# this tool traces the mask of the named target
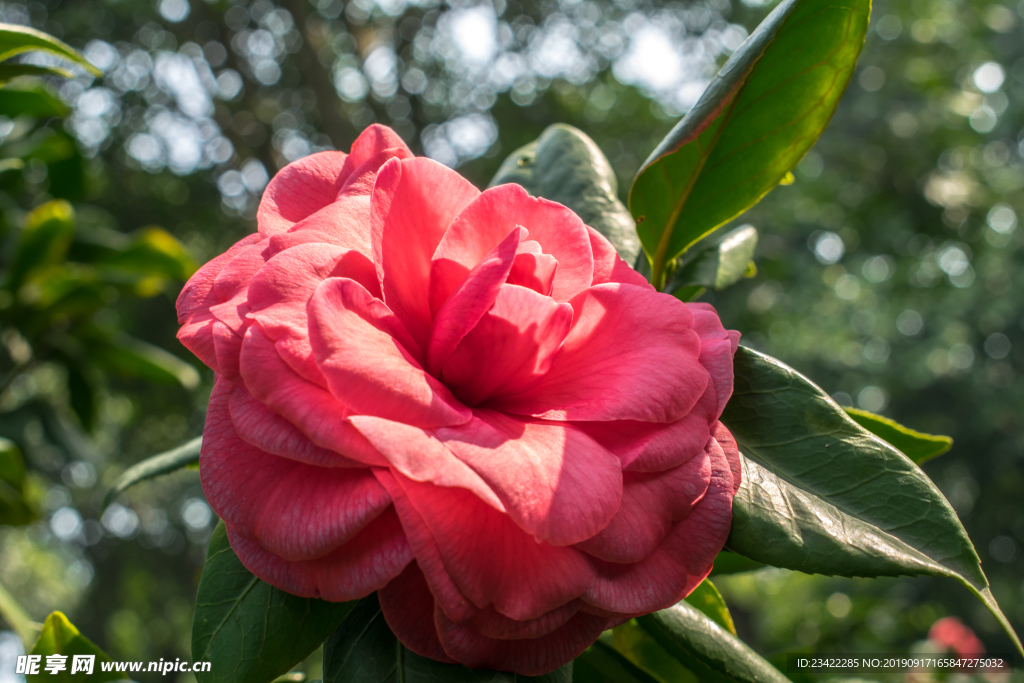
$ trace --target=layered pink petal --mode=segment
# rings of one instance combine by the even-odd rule
[[[494,396],[514,395],[527,390],[539,382],[550,369],[554,357],[569,332],[573,317],[572,306],[517,285],[502,285],[489,310],[465,337],[447,360],[440,373],[442,380],[464,404],[474,406],[482,403]]]
[[[221,272],[247,247],[259,242],[261,238],[257,233],[244,238],[229,249],[200,268],[184,286],[176,302],[178,321],[182,326],[177,336],[181,342],[212,370],[219,371],[214,345],[212,325],[216,319],[209,309],[223,301],[214,290],[215,281]]]
[[[427,367],[432,374],[438,375],[441,368],[458,345],[492,307],[512,267],[518,245],[527,232],[520,228],[515,228],[478,264],[468,274],[461,284],[439,310],[432,322],[427,353]]]
[[[572,327],[546,375],[532,388],[513,396],[491,399],[487,406],[501,411],[554,419],[589,421],[634,420],[653,422],[674,422],[690,411],[704,392],[709,380],[708,373],[699,365],[700,339],[691,328],[693,317],[686,305],[669,295],[657,294],[638,286],[612,283],[591,287],[570,301],[575,314]]]
[[[618,459],[582,432],[567,424],[536,421],[525,421],[491,411],[477,410],[472,421],[460,427],[439,429],[438,436],[450,450],[477,473],[498,496],[512,520],[539,543],[548,543],[554,546],[570,545],[591,537],[605,527],[618,509],[622,494],[622,474]]]
[[[704,451],[671,471],[653,474],[643,473],[628,473],[624,476],[622,501],[616,514],[600,532],[575,546],[590,554],[606,561],[624,564],[640,562],[655,550],[676,523],[685,518],[707,492],[712,472],[710,459]]]
[[[732,516],[731,508],[734,488],[733,476],[726,455],[715,439],[710,439],[707,451],[711,461],[712,472],[707,491],[693,511],[673,528],[657,548],[642,561],[634,564],[618,564],[594,560],[599,577],[583,597],[584,601],[600,609],[628,615],[646,613],[670,606],[692,591],[710,572],[715,557],[724,544],[729,532]]]
[[[377,593],[383,615],[392,631],[403,645],[419,655],[447,663],[455,663],[444,651],[433,624],[435,608],[435,601],[423,574],[414,559],[402,573]]]
[[[741,333],[731,330],[725,330],[714,308],[708,303],[692,303],[687,305],[694,314],[694,330],[701,336],[701,347],[700,362],[709,373],[716,388],[718,402],[716,418],[720,415],[732,393],[734,375],[733,360]]]
[[[245,567],[266,582],[293,595],[341,602],[359,599],[383,587],[400,574],[413,557],[394,509],[389,507],[354,537],[336,550],[315,559],[290,562],[259,547],[257,543],[246,539],[228,526],[228,537],[232,547]]]
[[[239,357],[242,339],[241,335],[219,320],[214,320],[210,326],[211,335],[214,343],[214,350],[217,361],[217,373],[229,379],[236,379],[239,374]]]
[[[551,296],[554,278],[558,265],[556,260],[548,254],[527,252],[517,254],[511,270],[507,279],[508,283],[529,288],[545,296]]]
[[[471,418],[471,412],[459,404],[448,389],[422,369],[422,353],[399,320],[381,300],[375,298],[356,281],[345,278],[332,278],[320,284],[308,306],[310,339],[318,365],[326,378],[331,392],[356,413],[396,420],[412,425],[427,427],[461,424]]]
[[[634,285],[657,291],[649,284],[646,279],[619,257],[613,245],[599,232],[588,226],[587,228],[593,253],[594,263],[593,285],[614,282]]]
[[[417,341],[425,347],[431,321],[428,293],[431,256],[452,220],[466,205],[479,195],[479,191],[458,174],[438,163],[424,158],[388,161],[378,174],[372,197],[370,228],[374,258],[385,301]]]
[[[539,243],[544,253],[553,256],[558,265],[553,278],[551,296],[565,302],[592,284],[594,261],[586,226],[571,210],[554,202],[530,197],[522,187],[510,184],[488,189],[464,209],[453,222],[434,252],[430,286],[432,299],[437,306],[454,290],[469,271],[478,263],[515,227],[524,227],[529,231],[530,239]]]
[[[348,179],[353,175],[359,175],[359,169],[367,166],[372,161],[389,152],[400,158],[411,157],[412,153],[402,138],[393,130],[386,126],[378,124],[370,124],[357,138],[351,145],[350,153],[340,173],[343,179]],[[383,160],[377,167],[383,164]]]
[[[733,495],[737,492],[742,482],[742,470],[740,454],[737,443],[729,430],[721,422],[716,422],[713,428],[712,435],[722,449],[731,470],[733,479]]]
[[[342,170],[348,155],[342,152],[328,151],[310,155],[291,163],[276,174],[265,189],[257,212],[257,222],[260,235],[266,236],[287,231],[291,227],[334,201],[347,176]]]
[[[204,491],[214,510],[241,535],[255,541],[264,549],[288,560],[305,560],[322,556],[346,542],[391,504],[388,494],[367,469],[335,468],[319,468],[271,455],[241,440],[235,432],[230,416],[228,403],[233,383],[219,378],[212,393],[203,438],[201,472]]]
[[[273,342],[256,323],[247,330],[242,346],[240,372],[246,387],[253,397],[295,426],[316,445],[342,454],[349,458],[371,465],[387,466],[387,462],[347,420],[349,410],[329,392],[297,375],[279,356]]]
[[[396,477],[430,532],[445,568],[459,591],[478,607],[493,605],[498,612],[517,620],[535,619],[579,596],[592,585],[594,574],[587,556],[575,548],[554,546],[537,542],[503,514],[484,503],[472,493],[460,488],[444,488]]]
[[[268,259],[286,250],[303,244],[314,243],[328,244],[356,251],[369,258],[371,254],[370,239],[366,227],[369,221],[370,201],[369,194],[345,196],[325,206],[292,226],[287,231],[272,234],[267,241],[266,254]]]

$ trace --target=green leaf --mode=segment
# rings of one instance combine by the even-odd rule
[[[51,66],[43,66],[28,64],[0,64],[0,86],[13,79],[24,76],[58,76],[64,78],[72,78],[73,74],[69,71],[62,68]]]
[[[612,647],[599,639],[573,662],[573,680],[582,683],[659,683],[657,679],[639,667]]]
[[[197,674],[198,683],[265,683],[286,672],[313,652],[346,616],[356,603],[336,603],[294,596],[271,586],[252,575],[242,564],[230,546],[225,527],[222,521],[214,530],[198,590],[192,632],[192,661],[211,661],[211,671]]]
[[[735,636],[736,632],[732,617],[724,600],[718,590],[709,579],[704,579],[684,600],[695,607],[720,626]]]
[[[101,71],[87,60],[81,53],[54,37],[30,27],[10,24],[0,24],[0,62],[22,53],[32,51],[40,51],[49,53],[77,64],[96,77],[103,75]]]
[[[101,508],[101,512],[119,495],[131,487],[141,482],[167,474],[192,465],[198,465],[202,441],[202,437],[197,437],[172,450],[153,456],[135,464],[124,472],[105,496]]]
[[[737,440],[744,458],[742,484],[733,504],[733,525],[727,545],[733,551],[766,564],[817,574],[852,576],[934,575],[955,578],[981,598],[1020,650],[1021,643],[993,597],[973,545],[951,506],[930,479],[904,454],[860,426],[812,382],[781,362],[741,346],[734,360],[735,389],[721,419]]]
[[[637,618],[638,623],[670,654],[686,667],[695,673],[701,682],[788,683],[788,679],[741,640],[685,600],[672,607]]]
[[[632,619],[612,629],[612,644],[617,652],[621,653],[624,657],[659,681],[666,683],[700,683],[695,675],[669,653],[645,630],[639,625],[636,619]],[[606,638],[602,633],[602,639]]]
[[[75,225],[75,214],[70,204],[62,200],[54,200],[38,206],[28,214],[11,264],[6,287],[12,291],[16,291],[32,272],[59,263],[63,260],[73,237]]]
[[[69,113],[69,108],[56,95],[51,88],[40,82],[31,82],[23,84],[19,83],[0,89],[0,114],[13,119],[22,116],[37,118],[63,117]]]
[[[14,631],[22,639],[27,649],[36,639],[37,635],[40,631],[41,625],[32,621],[28,615],[14,597],[0,583],[0,615],[10,629]]]
[[[38,516],[38,509],[26,498],[26,486],[27,482],[26,471],[21,453],[17,446],[12,442],[0,436],[0,524],[11,525],[25,525],[35,520]]]
[[[547,128],[537,140],[513,152],[502,164],[490,185],[494,186],[507,183],[516,183],[524,187],[530,194],[560,203],[570,208],[587,224],[608,238],[625,261],[632,266],[641,250],[632,216],[617,196],[617,180],[610,164],[598,146],[580,130],[564,124],[555,124]]]
[[[178,384],[190,390],[198,386],[201,377],[193,366],[161,348],[127,335],[119,335],[114,339],[93,349],[91,353],[91,359],[101,367],[127,375],[163,384],[173,385]]]
[[[510,673],[470,669],[462,666],[442,663],[413,653],[402,645],[390,630],[383,616],[376,593],[361,600],[324,644],[323,683],[489,683],[515,683],[531,681],[538,683],[570,683],[572,679],[572,662],[544,676],[530,677]],[[433,627],[432,623],[424,626]]]
[[[684,287],[698,287],[722,290],[749,276],[751,264],[757,244],[758,236],[757,229],[749,225],[744,225],[726,233],[722,237],[695,254],[693,258],[679,267],[673,275],[665,291],[671,294]]]
[[[852,74],[865,37],[870,11],[870,0],[783,0],[730,58],[696,104],[659,145],[643,165],[630,189],[629,203],[642,243],[652,261],[653,283],[660,288],[668,263],[701,238],[749,208],[784,178],[823,132]]]
[[[157,227],[147,227],[135,233],[129,243],[122,248],[97,260],[97,264],[106,279],[132,283],[138,296],[152,296],[161,292],[169,281],[183,282],[196,271],[197,264],[181,243],[167,232]]]
[[[921,433],[899,424],[893,420],[862,410],[849,407],[843,407],[847,414],[861,426],[898,449],[918,465],[947,452],[952,447],[953,441],[951,437]]]
[[[55,611],[47,618],[37,641],[30,654],[43,656],[38,674],[25,676],[28,683],[66,682],[71,683],[100,683],[105,681],[122,680],[128,678],[123,672],[103,671],[102,664],[111,662],[110,657],[83,635],[70,623],[64,614]],[[93,673],[89,674],[82,672],[71,674],[74,655],[94,655]],[[55,674],[51,674],[44,669],[49,655],[62,655],[66,657],[65,669]]]
[[[712,570],[711,576],[722,575],[753,571],[763,568],[765,565],[733,552],[726,550],[722,550],[716,557]]]

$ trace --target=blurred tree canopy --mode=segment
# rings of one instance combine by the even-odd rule
[[[773,6],[763,0],[449,0],[38,0],[0,3],[0,21],[37,27],[81,50],[104,74],[98,79],[78,68],[70,80],[14,80],[0,90],[0,158],[20,161],[0,168],[0,265],[9,269],[28,230],[46,220],[74,222],[54,263],[91,284],[87,316],[57,311],[33,331],[11,286],[0,293],[0,434],[21,449],[41,518],[28,526],[0,526],[0,581],[37,620],[59,608],[116,659],[185,657],[198,571],[214,522],[194,472],[138,488],[98,515],[104,492],[126,466],[200,434],[212,377],[175,341],[174,296],[192,269],[252,230],[260,194],[271,176],[287,163],[320,149],[344,149],[372,121],[391,125],[417,151],[458,169],[483,188],[506,156],[556,122],[572,123],[592,136],[612,163],[623,195],[643,159],[700,94],[717,69]],[[745,341],[802,370],[842,403],[888,415],[915,429],[954,436],[954,450],[924,466],[956,508],[976,543],[996,596],[1019,631],[1024,631],[1024,456],[1024,315],[1019,216],[1024,210],[1024,43],[1024,6],[980,0],[880,0],[856,77],[826,133],[798,167],[794,184],[778,188],[739,221],[759,228],[758,275],[729,290],[706,297]],[[944,613],[965,614],[992,650],[1009,650],[990,617],[944,581],[926,579],[861,582],[766,570],[718,580],[745,639],[769,657],[789,651],[900,651],[912,647]],[[18,649],[11,633],[0,636],[0,662]],[[30,53],[21,62],[50,66],[59,60]],[[146,253],[147,270],[131,272]]]

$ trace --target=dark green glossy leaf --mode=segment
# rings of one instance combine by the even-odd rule
[[[126,335],[120,335],[105,344],[98,346],[92,350],[91,358],[100,366],[130,376],[136,377],[163,384],[179,384],[187,389],[192,389],[199,385],[200,376],[193,366],[164,350],[151,344]]]
[[[597,230],[610,240],[622,258],[632,266],[640,250],[640,243],[636,233],[636,226],[629,212],[618,198],[616,177],[606,157],[591,139],[576,128],[563,124],[555,124],[547,128],[537,140],[513,152],[504,162],[491,182],[491,186],[508,183],[519,183],[532,195],[558,202],[570,208],[581,217],[586,224]]]
[[[926,574],[955,578],[980,597],[1020,649],[1020,641],[993,598],[973,545],[951,506],[921,469],[898,450],[861,427],[813,383],[781,362],[741,346],[735,357],[735,390],[721,418],[735,437],[744,456],[742,485],[733,503],[733,525],[727,545],[732,550],[760,562],[810,573],[847,576],[888,576]]]
[[[471,669],[461,666],[443,663],[417,655],[403,646],[392,633],[385,620],[375,593],[360,601],[345,620],[324,644],[324,683],[348,683],[357,681],[361,683],[524,683],[528,681],[539,683],[570,683],[572,679],[572,663],[544,676],[530,677],[510,673]]]
[[[9,290],[16,291],[32,272],[58,263],[63,260],[74,234],[75,218],[74,212],[68,201],[56,200],[42,204],[31,211],[27,216],[10,268],[6,285]]]
[[[700,683],[695,675],[684,666],[644,629],[639,624],[635,618],[612,629],[612,646],[630,661],[659,681],[666,683]]]
[[[700,610],[706,616],[733,635],[736,635],[735,625],[727,606],[719,591],[709,579],[705,579],[685,598],[686,602]]]
[[[32,51],[43,51],[65,59],[79,65],[94,76],[99,76],[103,73],[93,65],[78,51],[61,41],[45,33],[25,26],[9,24],[0,24],[0,62],[22,53]]]
[[[193,465],[198,465],[202,440],[202,436],[196,438],[172,450],[148,458],[132,466],[123,473],[104,498],[101,510],[105,509],[115,498],[129,488],[141,482]]]
[[[757,570],[763,568],[765,565],[733,552],[726,550],[722,550],[716,557],[711,574],[712,576],[738,573]]]
[[[895,447],[919,465],[950,450],[953,443],[952,437],[921,433],[899,424],[893,420],[859,409],[845,407],[844,409],[853,420],[872,433]]]
[[[266,683],[289,670],[316,649],[347,615],[356,603],[335,603],[290,595],[258,579],[245,568],[230,546],[223,521],[214,530],[199,586],[192,629],[192,661],[211,661],[211,671],[197,674],[198,683]]]
[[[698,287],[719,290],[724,289],[753,274],[752,269],[752,261],[757,244],[758,234],[754,226],[746,225],[730,231],[704,249],[695,254],[693,258],[679,267],[673,275],[666,291],[672,294],[681,288]]]
[[[673,607],[637,618],[638,622],[665,650],[696,675],[701,682],[760,683],[789,683],[787,678],[742,641],[692,605],[683,600]]]
[[[652,261],[653,281],[659,287],[668,262],[719,226],[746,210],[781,181],[823,132],[851,76],[867,30],[871,0],[785,0],[777,6],[727,62],[693,108],[662,141],[641,168],[630,191],[629,202],[642,243]]]
[[[123,673],[114,671],[106,672],[102,671],[102,664],[111,662],[110,657],[78,631],[61,612],[52,612],[46,620],[31,654],[42,656],[39,674],[25,676],[28,683],[99,683],[106,681],[123,680],[128,677]],[[95,657],[92,674],[80,672],[72,674],[74,655],[91,655]],[[66,655],[65,669],[56,673],[51,673],[45,670],[48,655]]]
[[[21,453],[16,444],[0,436],[0,524],[16,526],[30,523],[38,517],[38,509],[26,498],[26,489],[27,479],[25,466]]]
[[[73,74],[65,69],[51,66],[41,66],[29,64],[0,64],[0,85],[15,78],[26,76],[56,76],[64,78],[72,78]]]
[[[610,645],[599,639],[573,662],[573,680],[578,683],[659,683],[657,679],[636,665]]]
[[[49,87],[39,82],[34,83],[16,84],[0,89],[0,114],[12,118],[23,116],[38,118],[63,117],[69,112],[68,108]],[[13,156],[22,156],[16,152]]]

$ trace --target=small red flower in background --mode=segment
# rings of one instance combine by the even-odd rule
[[[929,628],[928,640],[947,650],[952,650],[962,657],[974,657],[985,654],[986,650],[983,644],[977,637],[973,631],[958,618],[950,616],[939,619]]]
[[[414,652],[443,661],[533,675],[549,672],[580,654],[601,632],[630,618],[675,604],[703,580],[727,537],[740,468],[736,443],[717,419],[733,389],[732,361],[739,335],[724,329],[711,305],[685,304],[656,290],[617,257],[611,244],[568,209],[509,184],[480,192],[450,168],[413,155],[392,130],[373,125],[354,142],[351,153],[325,152],[292,163],[271,180],[258,211],[258,230],[196,272],[178,299],[181,341],[217,373],[202,443],[201,474],[205,494],[226,525],[232,546],[248,570],[274,586],[298,595],[344,602],[378,592],[385,618],[400,640]]]

